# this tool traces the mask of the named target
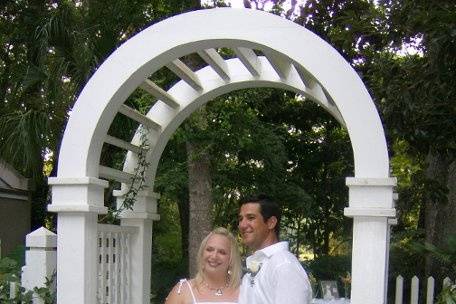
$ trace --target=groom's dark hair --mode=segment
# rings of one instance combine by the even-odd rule
[[[260,194],[256,196],[250,196],[242,198],[239,202],[239,207],[245,204],[250,203],[255,203],[259,204],[260,212],[263,217],[264,222],[265,222],[274,215],[277,219],[277,223],[274,229],[276,234],[277,238],[279,238],[280,226],[281,214],[281,210],[278,204],[268,196],[263,194]]]

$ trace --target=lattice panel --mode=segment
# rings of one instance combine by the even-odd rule
[[[131,277],[129,251],[131,239],[133,231],[130,227],[124,227],[113,225],[98,225],[99,228],[97,241],[98,255],[97,268],[98,266],[98,278],[97,301],[100,304],[129,304],[130,294]]]

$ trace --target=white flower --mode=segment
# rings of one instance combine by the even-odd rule
[[[252,274],[252,275],[256,275],[256,274],[261,268],[262,263],[254,260],[252,261],[250,261],[248,268],[248,272]]]

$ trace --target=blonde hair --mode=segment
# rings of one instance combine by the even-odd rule
[[[229,240],[230,244],[230,259],[228,269],[230,272],[230,277],[228,287],[236,288],[240,285],[242,273],[241,266],[241,261],[240,254],[236,240],[231,232],[229,232],[226,228],[218,227],[208,234],[202,241],[198,251],[197,258],[197,273],[195,277],[195,281],[198,287],[202,285],[203,279],[203,254],[206,246],[209,239],[212,235],[220,235],[224,236]]]

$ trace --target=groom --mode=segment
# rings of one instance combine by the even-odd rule
[[[288,242],[279,242],[279,231],[281,215],[279,206],[273,201],[261,195],[257,197],[244,199],[240,202],[239,219],[238,227],[244,244],[254,253],[246,259],[248,271],[243,278],[240,293],[239,304],[310,304],[312,295],[311,287],[306,273],[295,256],[288,251]]]

